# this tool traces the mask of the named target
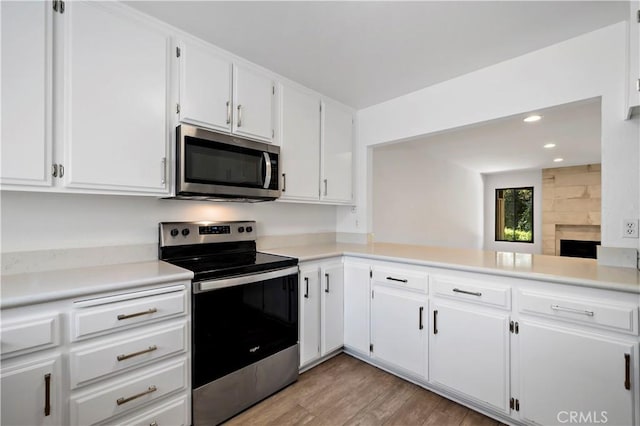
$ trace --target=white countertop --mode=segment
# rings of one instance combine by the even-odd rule
[[[0,308],[8,308],[83,296],[102,292],[122,290],[127,288],[187,280],[191,280],[194,273],[162,261],[148,261],[150,262],[130,263],[60,270],[52,271],[5,275],[1,277],[0,292]]]
[[[394,261],[436,267],[506,276],[598,288],[640,294],[640,272],[636,269],[599,266],[595,259],[588,259],[468,249],[447,248],[385,243],[361,244],[348,244],[337,243],[276,248],[262,250],[275,254],[297,257],[300,262],[344,255],[380,260]]]

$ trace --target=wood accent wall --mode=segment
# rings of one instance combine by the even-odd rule
[[[542,169],[542,253],[549,255],[559,255],[559,239],[590,240],[600,240],[601,211],[601,164],[591,164],[589,165]]]

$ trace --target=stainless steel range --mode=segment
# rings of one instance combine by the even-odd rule
[[[194,272],[192,291],[192,416],[194,426],[218,424],[296,380],[298,375],[298,259],[256,252],[255,221],[236,222],[166,222],[160,224],[159,258]]]

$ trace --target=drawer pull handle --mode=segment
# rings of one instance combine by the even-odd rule
[[[399,282],[406,283],[409,281],[406,279],[400,279],[388,276],[389,277],[386,277],[387,280]]]
[[[438,310],[434,310],[433,313],[433,335],[438,334],[437,324],[437,320]]]
[[[564,307],[558,305],[552,304],[551,307],[552,310],[567,312],[572,313],[580,314],[588,316],[594,316],[594,312],[592,311],[583,310]]]
[[[423,306],[419,307],[419,328],[421,331],[424,327],[423,326],[423,312],[424,308],[422,307]]]
[[[455,289],[454,287],[453,292],[459,293],[481,297],[483,293],[479,292],[475,292],[463,290],[456,288]]]
[[[624,385],[626,390],[630,390],[631,388],[630,375],[630,354],[624,354],[625,364],[625,378]]]
[[[118,406],[122,405],[126,403],[141,397],[154,392],[157,391],[157,387],[153,385],[147,389],[147,390],[140,393],[127,398],[118,398],[116,402]]]
[[[44,415],[48,417],[51,413],[51,403],[50,405],[51,397],[51,375],[52,374],[48,373],[44,375],[45,383],[45,400]]]
[[[118,355],[117,358],[118,361],[122,361],[133,357],[152,352],[158,349],[159,348],[155,345],[151,345],[153,346],[150,346],[146,349],[138,351],[133,353],[127,354]]]
[[[305,289],[304,298],[309,298],[309,278],[307,277],[304,278],[305,284]]]
[[[330,292],[329,279],[330,281],[329,275],[328,273],[325,273],[326,283],[325,293],[329,293]]]
[[[144,315],[147,315],[152,314],[157,312],[157,308],[151,308],[147,310],[131,314],[121,314],[117,316],[118,321],[119,320],[123,320],[132,318]]]

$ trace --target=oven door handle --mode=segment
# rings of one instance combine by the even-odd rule
[[[267,189],[270,187],[272,171],[271,160],[269,154],[270,153],[264,152],[264,159],[263,157],[265,164],[265,175],[263,189]]]
[[[284,277],[289,275],[298,274],[298,266],[260,273],[243,275],[236,277],[204,281],[194,283],[193,290],[194,293],[201,293],[214,290],[230,287],[258,282],[276,278]]]

